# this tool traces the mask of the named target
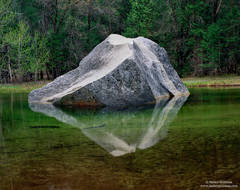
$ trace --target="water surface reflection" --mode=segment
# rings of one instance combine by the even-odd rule
[[[30,110],[27,100],[27,94],[9,93],[0,93],[0,190],[80,190],[104,190],[108,189],[115,190],[144,190],[148,189],[155,190],[172,190],[201,189],[206,180],[219,181],[230,181],[234,184],[239,186],[240,172],[240,116],[240,89],[191,89],[191,95],[181,108],[181,100],[164,100],[154,107],[146,107],[122,111],[115,111],[107,109],[99,110],[86,110],[49,107],[44,105],[40,110],[39,106],[33,105],[38,113]],[[116,157],[111,155],[123,155]]]
[[[142,119],[136,116],[138,109],[134,110],[116,111],[105,111],[109,109],[107,107],[97,112],[99,113],[90,116],[89,120],[85,122],[80,119],[81,114],[72,113],[68,110],[69,111],[64,111],[57,107],[53,105],[49,104],[29,104],[30,108],[35,112],[43,113],[49,117],[53,117],[60,121],[81,129],[82,133],[99,145],[112,155],[115,156],[121,156],[126,154],[135,152],[137,148],[140,149],[145,149],[151,147],[167,136],[167,127],[170,123],[176,116],[178,112],[183,105],[186,100],[187,100],[187,96],[182,96],[178,97],[174,97],[170,99],[165,98],[158,101],[155,106],[152,112],[152,115],[146,125],[146,121],[138,123],[141,125],[132,127],[132,126],[136,119]],[[107,115],[108,113],[109,117],[104,116],[104,120],[98,119],[103,114]],[[122,122],[122,124],[117,126],[115,122]],[[116,114],[118,118],[111,118],[111,116],[116,117]]]

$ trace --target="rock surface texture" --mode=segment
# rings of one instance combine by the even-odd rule
[[[170,63],[166,51],[153,41],[142,37],[132,39],[113,34],[106,39],[92,50],[80,63],[79,67],[59,77],[52,82],[41,88],[33,91],[29,95],[29,102],[48,103],[67,105],[77,105],[81,106],[88,105],[103,105],[113,107],[122,108],[154,102],[162,97],[171,96],[188,95],[189,92]]]

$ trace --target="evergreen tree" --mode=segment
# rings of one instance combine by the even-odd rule
[[[152,27],[154,16],[153,10],[154,4],[152,0],[130,0],[131,8],[127,18],[127,25],[124,35],[131,37],[143,36],[147,37],[150,35]]]

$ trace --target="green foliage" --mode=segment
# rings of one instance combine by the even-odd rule
[[[1,76],[2,72],[8,70],[7,67],[7,62],[8,56],[6,55],[7,49],[7,47],[4,41],[5,35],[9,32],[14,29],[14,25],[16,18],[16,13],[13,11],[12,4],[11,0],[0,0],[0,82],[1,80]]]
[[[46,69],[46,65],[49,61],[50,51],[47,46],[47,40],[45,36],[41,36],[39,32],[35,32],[32,42],[31,47],[31,55],[30,70],[28,71],[35,73],[35,81],[37,78],[37,74],[38,72]]]
[[[17,5],[17,9],[19,13],[20,12],[28,22],[30,26],[35,28],[39,28],[39,22],[41,15],[40,6],[36,0],[16,0],[18,1]]]
[[[29,33],[29,27],[23,22],[19,22],[19,23],[16,28],[16,29],[11,31],[4,36],[3,42],[9,46],[10,50],[7,54],[9,55],[6,55],[10,58],[11,62],[15,64],[15,67],[17,71],[19,74],[23,74],[28,71],[29,71],[30,67],[31,51],[31,37]]]
[[[11,30],[11,27],[14,26],[15,23],[14,22],[16,19],[16,14],[13,9],[12,5],[12,1],[10,0],[0,0],[0,37],[1,35],[0,42],[1,40],[3,35],[10,30]]]
[[[68,51],[64,46],[64,39],[66,36],[67,35],[63,32],[55,33],[54,31],[50,31],[48,34],[48,40],[47,44],[50,49],[50,61],[48,64],[48,68],[52,73],[54,76],[55,77],[57,76],[56,72],[62,73],[62,70],[64,70],[64,64],[61,63],[64,63],[66,60],[66,56],[67,58]]]
[[[239,48],[236,47],[239,45],[240,17],[239,5],[236,0],[231,0],[230,3],[215,0],[211,3],[203,0],[198,0],[193,2],[169,0],[169,8],[171,13],[174,35],[170,35],[165,44],[171,56],[172,62],[179,73],[181,75],[187,74],[202,75],[214,73],[238,73],[239,67]],[[175,40],[175,47],[171,47],[173,46]],[[186,73],[187,69],[190,72]]]
[[[204,0],[189,1],[167,0],[88,0],[78,1],[72,0],[68,1],[60,0],[0,0],[0,82],[9,82],[20,79],[24,80],[41,79],[45,78],[52,79],[76,67],[82,58],[88,54],[94,47],[112,33],[122,34],[128,37],[132,37],[143,36],[152,39],[167,50],[172,64],[178,72],[180,76],[193,75],[204,75],[229,73],[234,74],[240,74],[240,5],[238,0],[223,1],[219,0],[208,1]]]
[[[127,25],[126,29],[124,33],[127,36],[132,37],[143,36],[147,37],[152,27],[154,16],[153,12],[152,12],[154,5],[153,1],[151,0],[130,0],[131,8],[131,9],[127,18]]]

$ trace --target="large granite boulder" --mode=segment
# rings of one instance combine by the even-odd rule
[[[33,91],[29,95],[29,102],[50,103],[65,105],[69,105],[88,106],[88,105],[99,106],[105,105],[107,106],[121,108],[155,102],[159,98],[167,96],[176,96],[189,94],[188,90],[184,85],[176,72],[170,63],[165,49],[154,42],[146,38],[140,37],[132,39],[124,37],[120,35],[112,34],[106,39],[92,50],[80,63],[79,67],[57,78],[52,82],[41,88]]]

